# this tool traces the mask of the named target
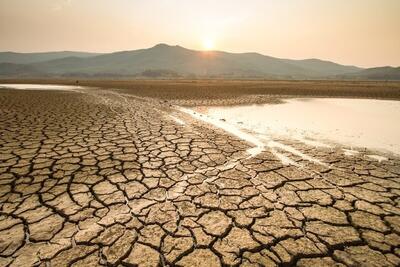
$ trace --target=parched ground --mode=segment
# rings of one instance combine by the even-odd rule
[[[400,161],[395,157],[381,163],[362,154],[346,157],[341,149],[317,148],[286,140],[281,141],[327,164],[322,166],[294,155],[286,155],[303,167],[284,165],[269,150],[250,158],[246,151],[251,146],[235,137],[201,123],[173,109],[168,102],[137,97],[106,90],[58,91],[26,91],[1,89],[0,94],[0,266],[226,266],[230,265],[257,266],[400,266]]]

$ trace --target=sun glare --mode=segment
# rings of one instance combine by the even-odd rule
[[[213,50],[215,46],[214,41],[212,39],[208,38],[207,38],[203,40],[203,49],[206,50]]]

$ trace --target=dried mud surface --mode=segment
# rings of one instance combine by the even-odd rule
[[[364,81],[316,80],[211,80],[184,80],[169,80],[112,80],[88,79],[0,79],[0,83],[16,83],[77,85],[90,87],[107,89],[112,88],[120,93],[129,94],[146,98],[155,98],[167,101],[171,103],[186,106],[194,106],[199,105],[210,106],[253,104],[279,103],[281,97],[325,97],[366,98],[400,100],[400,82],[396,81]]]
[[[249,144],[173,109],[169,102],[127,95],[108,90],[56,91],[27,91],[2,89],[0,96],[0,266],[293,266],[400,266],[400,160],[395,157],[379,162],[369,158],[363,153],[346,157],[340,149],[318,148],[287,140],[279,140],[323,162],[326,166],[307,161],[295,155],[286,155],[304,167],[285,165],[267,150],[252,158],[248,154]],[[172,119],[171,114],[181,120],[183,125]]]

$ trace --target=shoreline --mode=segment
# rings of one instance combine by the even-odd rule
[[[333,149],[346,150],[353,151],[358,153],[362,152],[368,154],[375,155],[382,155],[388,158],[400,158],[400,151],[392,150],[387,147],[379,147],[377,143],[372,144],[365,143],[368,139],[360,142],[360,136],[352,141],[348,137],[356,134],[355,133],[342,135],[335,137],[327,135],[327,131],[322,128],[311,130],[302,129],[294,126],[289,123],[286,133],[277,130],[280,126],[263,125],[269,129],[268,131],[260,129],[254,126],[255,124],[259,126],[261,121],[252,119],[253,112],[247,119],[242,119],[243,115],[239,115],[237,109],[256,109],[260,108],[261,113],[263,106],[276,105],[272,104],[233,106],[221,106],[217,107],[209,106],[201,106],[185,108],[186,110],[190,110],[196,114],[191,116],[208,123],[214,127],[225,129],[228,133],[232,127],[237,131],[243,132],[255,138],[266,141],[273,139],[289,140],[302,143],[316,148],[321,147]],[[303,101],[301,98],[282,99],[282,104],[288,104],[292,101]],[[263,113],[263,117],[276,121],[277,117]],[[369,132],[364,129],[364,132],[360,132],[361,137],[365,135]],[[318,98],[308,98],[304,101],[314,101]],[[229,113],[220,113],[215,110],[225,110]],[[244,112],[241,114],[248,114],[248,112]],[[262,146],[267,147],[267,143]],[[358,99],[362,101],[367,99]],[[382,100],[386,102],[391,100]],[[330,99],[328,98],[321,98],[322,99]],[[350,100],[348,97],[346,100]],[[332,99],[337,100],[338,98]]]
[[[279,99],[284,98],[322,98],[352,98],[369,99],[400,100],[400,82],[388,81],[310,81],[288,81],[280,80],[262,81],[222,80],[81,80],[65,79],[0,79],[0,83],[41,84],[49,84],[83,86],[104,89],[116,90],[120,93],[136,95],[136,96],[163,100],[175,105],[188,106],[206,105],[211,106],[223,106],[255,104],[280,103]]]

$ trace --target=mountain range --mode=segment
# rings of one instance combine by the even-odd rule
[[[175,78],[179,77],[194,78],[198,77],[247,78],[294,79],[369,79],[400,80],[400,68],[384,67],[366,69],[354,66],[341,65],[333,62],[316,59],[295,60],[278,58],[255,53],[231,53],[220,51],[200,51],[192,50],[179,46],[172,46],[164,44],[158,44],[152,48],[101,54],[97,53],[75,52],[66,51],[62,52],[30,53],[0,52],[0,77],[87,77],[160,78]]]

